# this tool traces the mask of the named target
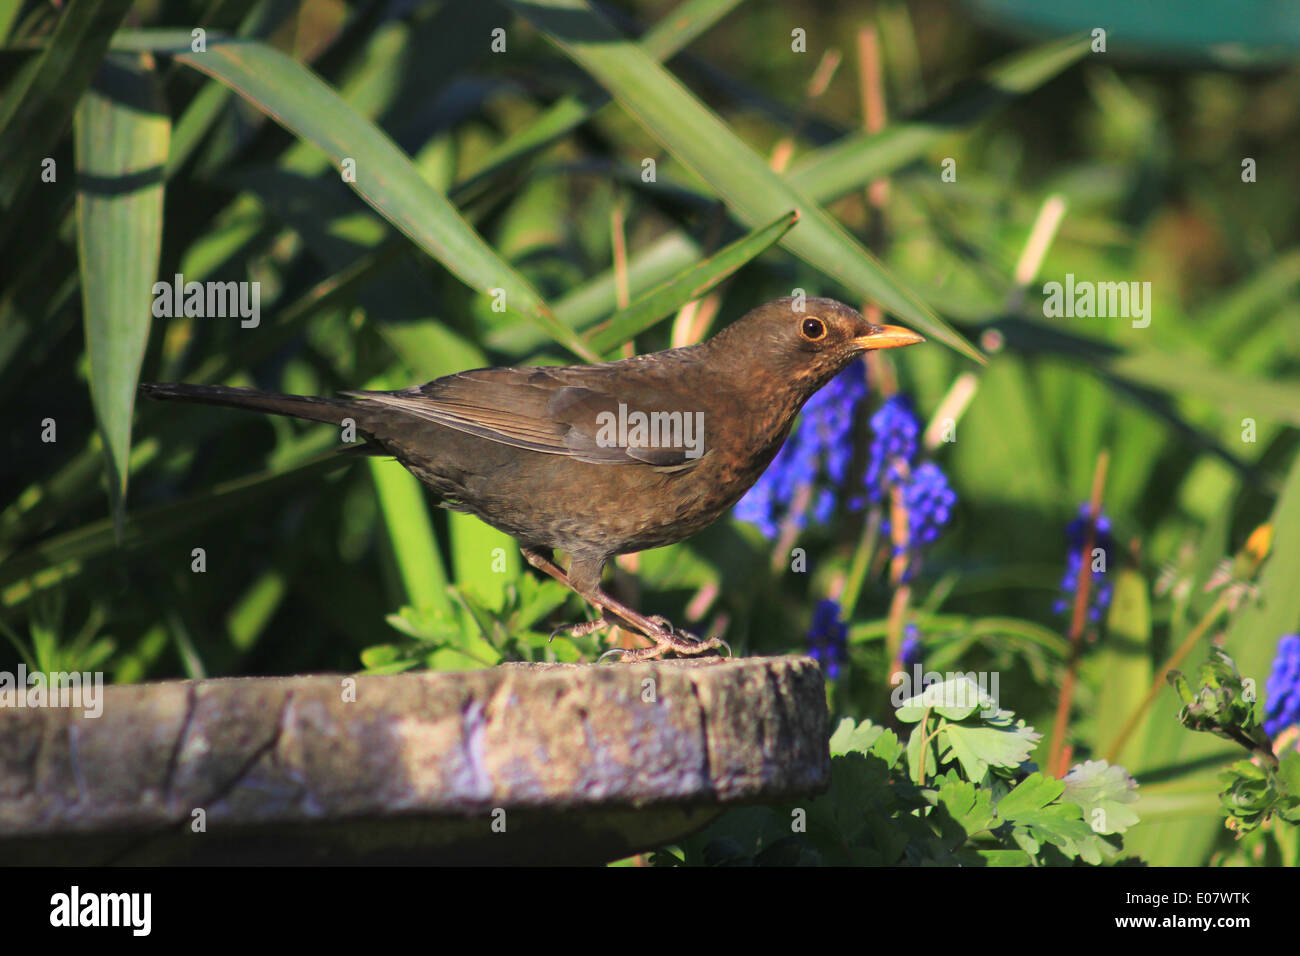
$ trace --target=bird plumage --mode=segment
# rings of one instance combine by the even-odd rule
[[[685,539],[715,521],[751,487],[779,449],[804,401],[865,350],[920,342],[920,337],[900,329],[872,326],[859,312],[830,299],[778,299],[755,309],[705,343],[612,362],[580,366],[491,368],[465,371],[410,388],[378,392],[348,392],[343,399],[291,396],[230,387],[165,383],[140,386],[148,397],[236,407],[336,424],[354,419],[358,433],[379,451],[393,455],[452,508],[470,512],[519,540],[527,555],[558,548],[572,556],[565,583],[606,610],[614,604],[599,588],[601,572],[610,556],[666,545]],[[645,631],[647,619],[631,612],[632,624]]]

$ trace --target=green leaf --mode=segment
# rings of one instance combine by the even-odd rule
[[[895,170],[917,158],[943,138],[973,126],[998,107],[1048,81],[1089,53],[1089,38],[1071,37],[1052,41],[1005,58],[984,71],[974,82],[962,86],[943,100],[913,116],[892,123],[876,135],[853,135],[805,156],[793,164],[789,178],[790,185],[823,202],[833,199]]]
[[[1239,835],[1251,832],[1266,821],[1271,815],[1280,813],[1287,819],[1293,819],[1300,811],[1300,796],[1278,785],[1284,782],[1271,768],[1264,768],[1247,759],[1235,763],[1219,775],[1225,787],[1219,798],[1227,816],[1226,825]]]
[[[884,732],[882,728],[868,720],[856,724],[851,717],[844,717],[830,738],[829,751],[832,758],[852,752],[867,754]]]
[[[1213,733],[1235,741],[1249,748],[1268,749],[1269,741],[1262,729],[1254,703],[1255,695],[1244,681],[1233,660],[1220,646],[1210,646],[1208,660],[1199,666],[1195,691],[1179,670],[1170,670],[1166,676],[1184,704],[1178,715],[1179,721],[1190,730]]]
[[[484,295],[503,295],[505,310],[525,316],[576,354],[594,361],[597,357],[573,331],[557,319],[539,294],[470,227],[447,197],[424,180],[409,158],[375,125],[362,116],[308,68],[266,44],[209,36],[206,53],[188,53],[188,43],[178,50],[172,31],[140,31],[118,37],[117,44],[152,47],[175,55],[176,59],[222,82],[293,133],[317,146],[341,171],[345,159],[355,166],[355,180],[348,183],[361,197],[395,227],[461,279]]]
[[[767,249],[789,231],[798,219],[797,213],[788,212],[679,274],[646,294],[589,332],[587,340],[595,352],[604,353],[630,339],[689,302],[702,296],[720,282]]]
[[[1021,315],[1013,317],[997,316],[997,327],[1005,335],[1008,348],[1027,355],[1054,354],[1072,363],[1087,365],[1104,378],[1131,388],[1198,397],[1212,396],[1215,403],[1239,409],[1259,419],[1300,425],[1300,381],[1293,377],[1270,379],[1245,375],[1213,364],[1187,350],[1147,349],[1127,351],[1100,337],[1079,332],[1043,318]]]
[[[1037,772],[1029,776],[996,804],[998,817],[1014,823],[1018,842],[1022,832],[1029,837],[1028,844],[1052,843],[1069,856],[1079,856],[1089,863],[1098,865],[1104,856],[1113,855],[1114,849],[1097,835],[1082,818],[1080,807],[1074,804],[1061,804],[1054,802],[1064,793],[1064,783]]]
[[[174,125],[171,148],[167,165],[167,177],[171,179],[199,145],[207,138],[209,132],[225,110],[233,91],[218,82],[207,82],[203,86],[189,103]],[[283,6],[273,3],[254,3],[244,16],[235,34],[242,38],[253,38],[271,34],[289,11]],[[213,157],[205,155],[204,160],[213,163]]]
[[[96,74],[113,33],[132,5],[132,0],[85,0],[66,6],[44,51],[20,69],[0,107],[0,205],[6,212],[0,219],[0,236],[7,236],[10,228],[17,225],[18,217],[10,213],[17,197],[40,181],[42,159],[49,156],[67,127],[80,98]]]
[[[988,867],[1024,867],[1032,865],[1033,861],[1031,856],[1023,850],[1006,849],[986,850],[982,849],[977,851],[978,855]]]
[[[10,39],[10,32],[23,6],[23,0],[0,0],[0,43]]]
[[[926,710],[932,710],[936,713],[951,720],[963,720],[977,710],[993,710],[996,706],[996,701],[972,679],[963,673],[941,682],[930,684],[919,694],[905,699],[896,710],[897,719],[908,724],[921,719]]]
[[[515,608],[511,617],[511,623],[519,630],[529,629],[564,604],[573,593],[557,581],[528,574],[516,576],[514,585],[517,590]]]
[[[1024,763],[1042,736],[1026,725],[1023,720],[1007,726],[970,726],[955,724],[948,724],[940,734],[941,759],[945,761],[956,758],[967,777],[975,781],[982,780],[990,767],[1015,768]]]
[[[437,545],[421,484],[413,475],[392,461],[375,458],[367,458],[395,559],[408,601],[419,608],[451,607],[446,592],[447,577]]]
[[[226,627],[232,646],[241,651],[249,651],[281,605],[287,590],[286,573],[278,568],[263,572],[239,598],[226,616]]]
[[[871,755],[883,760],[888,767],[892,769],[897,763],[902,754],[904,749],[896,733],[892,730],[885,730],[873,743],[870,750]]]
[[[402,657],[403,649],[395,644],[373,646],[363,650],[360,655],[363,666],[370,670],[378,668],[385,668],[397,662]]]
[[[1293,748],[1284,752],[1281,757],[1279,767],[1277,772],[1279,779],[1290,794],[1300,797],[1300,751]]]
[[[57,580],[62,576],[79,573],[87,562],[102,559],[119,549],[155,548],[187,530],[212,522],[233,511],[321,476],[345,462],[331,453],[289,470],[269,470],[220,484],[203,493],[127,516],[119,544],[112,519],[97,521],[48,538],[0,562],[0,588],[7,588],[4,600],[11,604],[29,585],[8,586],[34,576]],[[189,560],[189,550],[185,548],[185,560]]]
[[[1086,820],[1095,832],[1102,834],[1121,833],[1138,822],[1139,816],[1129,805],[1138,801],[1137,783],[1122,766],[1112,766],[1103,760],[1089,761],[1074,766],[1064,778],[1063,800],[1079,805]]]
[[[950,778],[939,787],[938,798],[958,824],[962,826],[968,836],[994,828],[999,822],[993,808],[991,793],[988,789],[978,787],[969,781]]]
[[[507,166],[546,147],[582,124],[609,101],[602,97],[593,104],[573,94],[560,99],[525,127],[511,134],[482,159],[476,171],[465,181],[457,185],[455,192],[457,198],[474,192],[486,181],[496,176]],[[738,5],[741,0],[686,0],[647,31],[638,43],[648,56],[661,63],[684,48]]]
[[[129,468],[131,424],[139,373],[150,328],[153,283],[157,280],[162,231],[163,169],[168,155],[170,124],[153,77],[144,57],[112,55],[105,62],[78,109],[75,122],[78,240],[84,319],[90,363],[90,385],[97,423],[103,439],[109,474],[109,491],[117,533],[121,535]]]
[[[1212,396],[1216,404],[1265,420],[1300,426],[1300,379],[1271,379],[1246,376],[1207,362],[1192,354],[1170,350],[1147,349],[1118,355],[1100,364],[1108,374],[1140,386],[1173,393],[1188,392],[1204,396]]]
[[[862,298],[878,302],[881,307],[974,360],[984,362],[983,356],[939,317],[823,209],[775,173],[766,162],[637,45],[628,41],[583,0],[507,0],[507,4],[535,25],[575,61],[594,76],[635,119],[717,192],[752,229],[793,208],[801,214],[801,223],[781,240],[784,246]]]
[[[1151,615],[1147,581],[1136,570],[1125,568],[1118,572],[1107,618],[1107,639],[1099,648],[1094,666],[1098,685],[1097,703],[1093,708],[1092,739],[1108,743],[1116,739],[1136,702],[1142,699],[1154,678],[1150,647]],[[1153,712],[1149,712],[1129,745],[1130,753],[1140,754],[1147,724]],[[1148,760],[1135,766],[1140,769]],[[1150,755],[1157,761],[1159,755]]]
[[[1064,782],[1051,778],[1040,772],[1029,775],[997,803],[997,814],[1004,819],[1014,821],[1025,818],[1049,805],[1063,794],[1065,787]]]
[[[795,163],[789,180],[815,202],[827,203],[875,179],[889,174],[918,158],[941,136],[977,123],[1003,102],[999,97],[985,97],[978,86],[958,90],[926,109],[917,119],[924,135],[905,135],[892,139],[899,128],[909,126],[911,119],[894,123],[875,137],[857,137],[813,151]],[[998,62],[985,73],[982,84],[1023,93],[1047,81],[1088,50],[1086,41],[1054,41]],[[702,253],[697,243],[681,231],[674,231],[633,254],[628,263],[629,287],[636,293],[690,266]],[[617,308],[612,269],[567,294],[555,303],[555,311],[567,324],[582,328]],[[516,355],[525,354],[539,343],[526,329],[524,334],[493,336],[492,346]],[[968,124],[943,132],[946,116],[967,116]],[[1071,57],[1060,57],[1062,42],[1071,46]]]
[[[1018,826],[1027,828],[1038,841],[1052,844],[1063,850],[1068,857],[1076,856],[1093,865],[1101,864],[1103,856],[1114,852],[1089,826],[1081,817],[1081,812],[1076,805],[1053,805],[1026,816],[1017,822]]]
[[[1256,274],[1232,287],[1224,294],[1200,306],[1190,320],[1193,327],[1213,329],[1212,334],[1217,341],[1232,342],[1248,334],[1254,319],[1273,316],[1294,298],[1294,291],[1300,284],[1300,249],[1291,249],[1285,252],[1275,252],[1270,255]]]
[[[402,633],[423,643],[440,644],[456,639],[460,632],[460,624],[449,603],[444,606],[419,608],[409,605],[403,606],[399,612],[387,615],[385,619],[390,626]]]

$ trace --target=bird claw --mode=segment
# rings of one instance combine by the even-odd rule
[[[671,636],[672,640],[668,642],[671,647],[679,653],[690,655],[703,653],[706,649],[725,648],[728,657],[734,657],[732,650],[727,642],[720,637],[702,638],[682,628],[678,628],[665,618],[661,616],[651,616],[650,620],[662,628]],[[698,645],[698,648],[688,648],[681,645],[687,642],[693,645]]]
[[[548,639],[548,645],[561,633],[565,633],[574,638],[583,636],[603,629],[609,626],[609,622],[602,616],[590,621],[582,621],[557,627],[552,631]]]
[[[693,657],[715,649],[724,649],[728,658],[735,657],[729,643],[719,637],[700,638],[690,632],[677,628],[663,616],[652,616],[647,619],[659,629],[659,633],[652,633],[645,635],[655,642],[655,646],[637,649],[613,648],[601,654],[597,660],[597,664],[616,656],[619,662],[637,662],[658,659],[671,652],[683,657]]]

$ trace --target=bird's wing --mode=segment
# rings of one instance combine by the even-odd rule
[[[393,391],[345,393],[394,408],[412,416],[498,442],[543,453],[570,456],[582,461],[600,464],[645,464],[673,471],[694,466],[706,452],[704,411],[688,407],[690,402],[651,377],[612,374],[606,366],[583,367],[491,368],[457,373],[417,387]]]

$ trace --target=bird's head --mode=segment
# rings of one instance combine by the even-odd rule
[[[846,367],[853,359],[866,351],[899,347],[925,341],[923,336],[898,326],[873,325],[857,310],[832,299],[784,297],[762,304],[716,335],[708,345],[722,363],[741,366],[751,376],[764,377],[806,388],[805,399]]]

